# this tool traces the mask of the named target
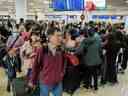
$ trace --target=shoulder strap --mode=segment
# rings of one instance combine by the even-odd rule
[[[43,68],[43,64],[42,66],[43,63],[45,54],[48,54],[48,46],[43,46],[42,49],[42,54],[41,52],[42,56],[43,57],[38,58],[38,63],[40,63],[40,70],[44,69]]]
[[[15,40],[13,42],[8,50],[10,50],[12,47],[13,49],[13,47],[18,39],[19,39],[19,36],[17,36]]]

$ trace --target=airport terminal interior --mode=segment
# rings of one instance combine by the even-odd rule
[[[0,0],[0,96],[128,96],[128,0]]]

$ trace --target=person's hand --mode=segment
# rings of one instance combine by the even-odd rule
[[[34,90],[34,86],[30,81],[25,89],[26,92],[29,93],[33,90]]]
[[[35,85],[33,83],[29,82],[28,85],[31,89],[35,89]]]
[[[12,49],[16,52],[18,49],[19,48],[14,48]]]
[[[37,54],[33,53],[28,57],[32,57],[37,56],[35,55]]]
[[[74,55],[74,52],[70,52],[71,55]]]
[[[16,54],[16,53],[15,49],[12,49],[8,51],[8,54],[11,56],[15,56]]]
[[[23,71],[20,69],[16,69],[17,72],[20,73]]]

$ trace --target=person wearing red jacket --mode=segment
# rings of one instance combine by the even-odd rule
[[[49,92],[52,92],[53,94],[53,96],[62,96],[62,90],[63,92],[62,84],[64,73],[64,55],[60,47],[59,49],[59,46],[61,46],[62,38],[62,36],[60,30],[56,28],[50,28],[52,29],[48,29],[48,37],[49,41],[47,45],[47,48],[38,48],[37,50],[36,59],[35,57],[35,62],[32,69],[32,79],[30,84],[29,84],[32,88],[35,85],[38,80],[39,80],[40,92],[40,96],[49,96]]]

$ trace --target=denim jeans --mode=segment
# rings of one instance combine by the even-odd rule
[[[62,82],[59,83],[55,85],[51,86],[50,86],[40,83],[40,96],[49,96],[50,91],[53,95],[54,96],[62,96],[62,90],[63,92],[62,86]]]

